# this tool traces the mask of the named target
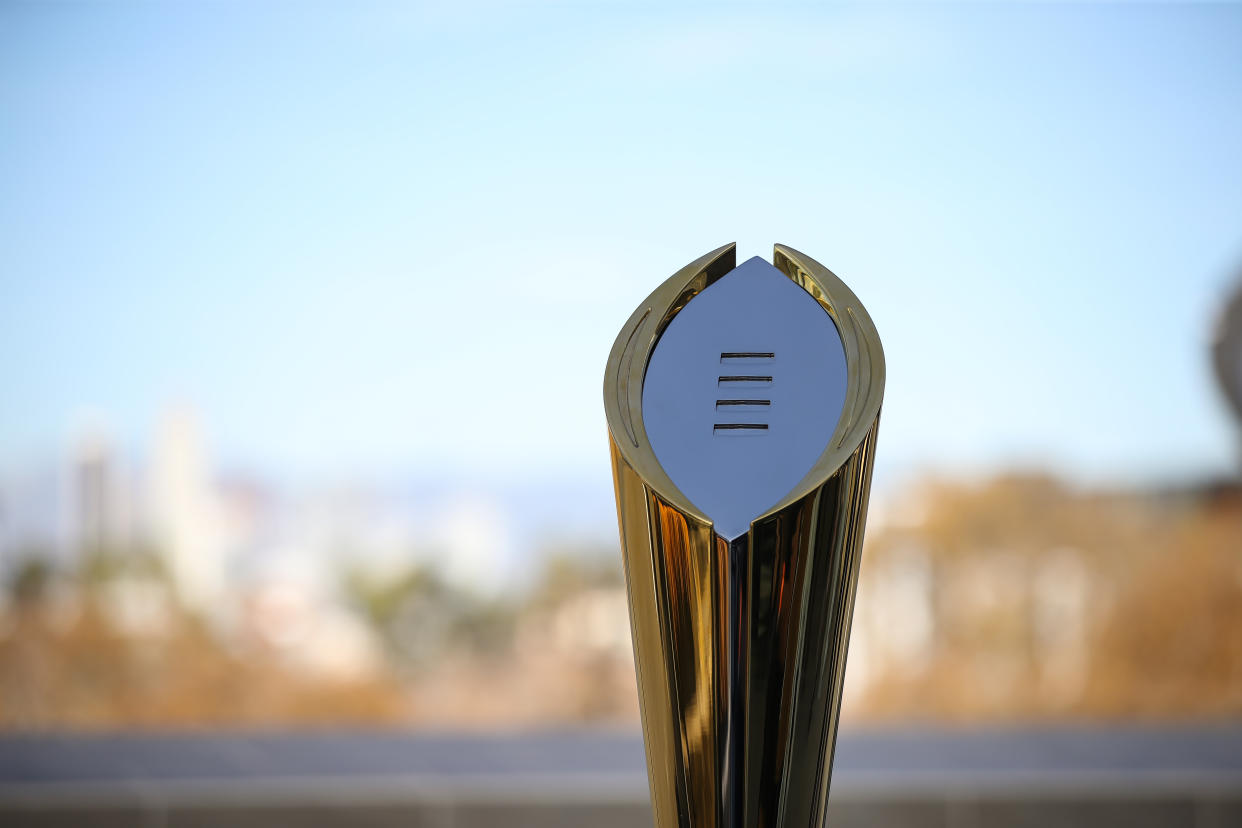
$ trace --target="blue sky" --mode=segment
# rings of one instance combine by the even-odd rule
[[[785,242],[819,259],[849,283],[871,311],[885,344],[889,373],[879,461],[884,475],[930,469],[958,473],[1037,465],[1084,479],[1147,481],[1229,470],[1237,458],[1235,439],[1206,357],[1213,314],[1242,265],[1242,5],[806,6],[532,5],[28,4],[0,8],[0,469],[61,455],[85,419],[101,417],[126,448],[141,455],[159,411],[187,400],[203,413],[219,463],[286,475],[506,473],[535,461],[550,475],[607,471],[600,384],[610,341],[635,304],[680,265],[729,240],[744,259]]]

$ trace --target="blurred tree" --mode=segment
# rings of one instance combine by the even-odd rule
[[[433,666],[449,652],[487,657],[499,656],[511,647],[515,609],[501,599],[481,597],[453,587],[433,567],[415,566],[395,576],[379,577],[358,569],[347,572],[343,579],[345,594],[380,634],[397,664],[404,669],[425,670]]]
[[[566,599],[587,589],[624,587],[624,578],[619,550],[612,547],[606,549],[567,547],[562,546],[542,550],[540,556],[545,562],[541,574],[534,587],[531,598],[531,606],[544,608],[559,605]]]
[[[56,573],[50,561],[50,555],[44,550],[27,550],[18,556],[19,563],[14,566],[8,579],[8,592],[16,603],[27,605],[36,604],[44,598]]]

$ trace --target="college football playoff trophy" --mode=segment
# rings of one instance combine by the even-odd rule
[[[652,802],[658,828],[808,828],[824,821],[885,374],[883,351],[871,319],[851,290],[818,261],[777,244],[772,265],[757,256],[737,267],[732,243],[691,262],[658,287],[626,321],[609,355],[604,392]]]

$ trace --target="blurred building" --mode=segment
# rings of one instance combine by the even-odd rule
[[[159,421],[148,467],[148,529],[153,543],[163,558],[180,600],[195,611],[210,614],[222,605],[225,595],[227,562],[221,536],[222,514],[214,488],[202,426],[195,411],[185,407],[167,410]]]
[[[1002,719],[1057,716],[1140,715],[1237,715],[1242,709],[1242,500],[1233,484],[1138,492],[1081,492],[1046,476],[1015,476],[977,484],[927,482],[915,488],[899,508],[889,509],[868,529],[868,547],[862,564],[847,677],[845,713],[867,717]]]
[[[460,588],[488,595],[495,595],[511,583],[515,567],[512,530],[503,504],[481,492],[464,492],[437,499],[430,504],[424,540],[425,547],[431,554],[423,557],[425,563],[439,570],[451,584]]]
[[[105,554],[125,548],[133,542],[133,514],[132,493],[124,471],[124,463],[115,450],[112,442],[103,429],[96,427],[88,430],[80,437],[75,447],[70,466],[71,490],[69,498],[70,518],[70,537],[74,552],[83,557]]]

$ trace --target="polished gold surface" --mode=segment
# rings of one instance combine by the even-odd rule
[[[871,319],[851,291],[820,263],[778,244],[773,263],[819,301],[836,322],[846,350],[848,383],[843,414],[826,449],[810,471],[778,505],[754,521],[749,532],[731,543],[716,535],[710,522],[668,479],[647,442],[641,414],[642,380],[653,347],[673,316],[700,291],[735,267],[735,247],[727,244],[686,266],[656,289],[623,326],[609,357],[604,391],[653,809],[657,826],[786,826],[800,828],[823,825],[885,373],[882,349]]]

